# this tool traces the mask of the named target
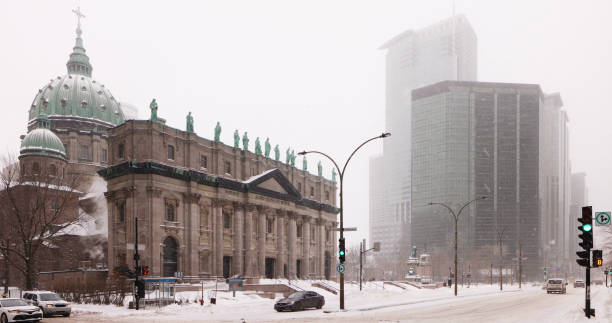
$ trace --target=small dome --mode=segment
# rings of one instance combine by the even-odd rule
[[[66,158],[66,152],[63,144],[59,137],[50,130],[45,128],[38,128],[29,132],[22,141],[20,151],[20,157],[31,155],[38,155],[59,158],[65,160]]]

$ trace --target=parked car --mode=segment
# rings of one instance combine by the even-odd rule
[[[585,287],[585,283],[584,280],[575,280],[573,286],[575,288],[579,288],[579,287],[583,288]]]
[[[302,310],[308,308],[314,308],[321,309],[325,303],[324,297],[321,295],[313,291],[301,291],[293,293],[286,298],[281,299],[276,302],[274,306],[276,311],[289,311]]]
[[[553,293],[561,293],[565,294],[566,292],[566,284],[564,280],[560,278],[551,278],[547,280],[546,289],[548,294]]]
[[[17,322],[38,322],[42,319],[43,315],[42,311],[38,307],[30,305],[21,299],[17,298],[2,298],[0,301],[0,323]]]
[[[25,291],[22,297],[24,301],[32,305],[40,308],[44,316],[62,315],[66,317],[69,317],[71,313],[71,307],[69,303],[61,298],[60,296],[53,292],[47,291]]]

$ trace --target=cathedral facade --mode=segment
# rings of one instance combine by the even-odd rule
[[[140,265],[149,266],[150,275],[167,277],[176,275],[204,277],[243,275],[248,277],[335,278],[336,252],[335,233],[337,208],[335,207],[336,183],[292,166],[294,162],[283,163],[278,160],[278,150],[275,159],[269,158],[269,146],[264,155],[257,145],[254,152],[248,151],[248,138],[243,147],[225,145],[221,141],[202,138],[190,131],[184,131],[170,127],[152,116],[151,120],[131,120],[109,130],[110,166],[98,173],[107,180],[109,239],[108,251],[109,269],[125,264],[132,269],[134,264],[136,221],[138,226]]]

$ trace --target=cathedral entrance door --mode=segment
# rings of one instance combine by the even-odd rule
[[[231,274],[232,257],[230,256],[224,256],[223,259],[223,274],[224,278],[229,278]]]
[[[275,258],[265,258],[265,277],[269,279],[270,279],[274,278]]]
[[[178,244],[175,239],[171,237],[167,237],[164,241],[163,254],[163,276],[168,277],[173,277],[178,270]]]

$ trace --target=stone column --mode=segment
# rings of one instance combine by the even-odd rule
[[[302,271],[303,279],[310,279],[310,242],[311,241],[310,234],[310,220],[308,216],[304,216],[302,224],[302,255],[303,255],[302,260]]]
[[[288,230],[288,245],[286,249],[288,253],[288,272],[289,278],[294,279],[296,278],[296,254],[297,250],[296,245],[297,245],[296,224],[296,215],[293,213],[288,214],[288,219],[289,223]]]
[[[108,234],[107,255],[108,268],[115,268],[117,265],[116,261],[115,244],[115,224],[117,211],[115,201],[113,196],[113,192],[103,192],[107,202],[107,230]]]
[[[214,275],[219,276],[223,276],[223,253],[224,249],[223,236],[223,215],[222,217],[223,207],[222,202],[217,200],[213,207],[215,222],[215,227],[214,234],[215,238],[214,250],[213,248],[215,263],[215,270]]]
[[[286,253],[285,254],[284,233],[283,235],[284,227],[284,211],[277,210],[275,215],[276,217],[276,233],[277,255],[277,260],[276,258],[277,266],[276,277],[284,277],[284,266],[286,263],[285,257]]]
[[[245,275],[248,277],[254,277],[254,270],[253,266],[255,258],[254,259],[253,240],[253,218],[256,208],[254,205],[249,205],[246,207],[245,224],[244,246],[245,252]]]
[[[318,248],[319,260],[319,274],[322,279],[325,278],[325,252],[326,244],[325,227],[325,223],[321,218],[318,222],[318,229],[320,236]]]
[[[258,242],[257,240],[258,250],[258,273],[260,277],[265,277],[265,266],[266,244],[266,237],[267,233],[266,229],[266,213],[264,209],[260,208],[258,213],[258,232],[257,236]]]
[[[161,276],[163,275],[163,265],[162,256],[163,250],[161,246],[165,237],[161,234],[160,229],[161,222],[164,215],[164,202],[161,198],[161,189],[150,186],[146,188],[148,201],[147,206],[148,212],[150,219],[150,226],[147,233],[151,238],[150,256],[152,262],[150,268],[150,275]]]
[[[233,216],[234,221],[233,252],[233,262],[232,260],[233,272],[235,274],[244,274],[243,267],[243,244],[244,212],[244,206],[238,202],[233,204],[234,209]]]
[[[186,247],[186,251],[185,253],[186,259],[185,275],[196,276],[199,272],[199,233],[200,229],[199,218],[199,211],[200,209],[198,203],[201,196],[200,194],[192,193],[184,193],[185,217],[185,224],[184,222],[186,237],[185,236]]]

